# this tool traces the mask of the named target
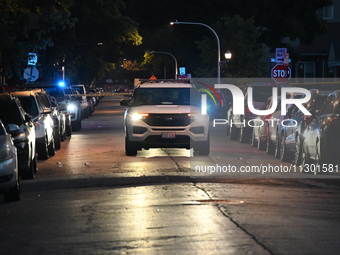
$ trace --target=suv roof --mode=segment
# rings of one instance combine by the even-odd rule
[[[164,79],[156,79],[158,80],[152,79],[140,79],[140,84],[135,87],[140,88],[160,88],[164,87],[169,88],[179,88],[177,87],[190,88],[195,86],[192,84],[190,84],[190,80],[188,79],[184,80]]]

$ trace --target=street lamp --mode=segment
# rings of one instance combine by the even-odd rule
[[[178,65],[177,60],[171,53],[167,52],[154,51],[150,51],[151,54],[165,54],[169,55],[174,59],[175,63],[175,79],[179,78],[178,77]]]
[[[222,63],[220,57],[220,41],[218,36],[216,32],[209,26],[203,23],[187,22],[182,22],[177,21],[173,22],[170,22],[170,25],[184,24],[191,25],[199,25],[204,26],[211,30],[214,34],[216,36],[217,44],[217,55],[218,53],[217,59],[218,57],[217,64],[217,83],[220,84],[220,67]],[[227,56],[231,58],[231,54],[229,51],[230,55]]]
[[[225,53],[225,57],[227,60],[228,61],[232,58],[232,54],[228,49]]]

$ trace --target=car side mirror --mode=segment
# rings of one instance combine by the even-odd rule
[[[8,123],[7,128],[8,133],[10,133],[14,138],[14,136],[18,136],[20,133],[20,129],[18,125],[14,124],[9,124]]]
[[[120,101],[120,105],[123,106],[129,106],[129,100],[124,99]]]

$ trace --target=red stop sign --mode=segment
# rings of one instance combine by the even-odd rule
[[[278,83],[280,83],[285,82],[291,78],[291,70],[289,67],[282,65],[277,64],[277,65],[274,66],[271,71],[271,76],[274,81]]]

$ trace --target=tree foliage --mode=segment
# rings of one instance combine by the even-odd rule
[[[69,6],[68,1],[56,0],[42,2],[38,0],[0,0],[0,15],[1,19],[0,28],[1,33],[0,42],[0,67],[5,75],[16,76],[20,77],[20,73],[27,62],[27,56],[29,52],[35,52],[45,50],[53,45],[54,38],[57,30],[61,30],[72,27],[75,22],[68,9]]]
[[[122,60],[126,59],[135,65],[148,69],[150,73],[160,74],[164,72],[163,66],[167,66],[168,78],[174,73],[173,60],[166,56],[149,56],[144,60],[145,52],[154,50],[172,53],[177,59],[180,66],[185,66],[188,72],[198,76],[214,75],[216,71],[216,41],[210,30],[203,27],[178,25],[170,26],[170,21],[183,21],[204,23],[214,28],[221,39],[221,55],[227,48],[233,52],[233,59],[221,69],[223,76],[260,75],[263,71],[255,67],[261,67],[264,55],[263,47],[273,48],[286,46],[284,39],[297,40],[310,45],[316,36],[326,32],[325,21],[316,15],[317,10],[325,6],[332,4],[332,0],[258,0],[254,1],[244,0],[189,0],[185,1],[173,0],[144,0],[142,4],[136,0],[100,0],[96,1],[52,0],[47,1],[33,0],[0,0],[0,68],[6,76],[22,79],[22,72],[27,62],[27,53],[38,52],[41,75],[41,80],[47,81],[54,77],[54,73],[65,65],[66,77],[75,83],[80,82],[88,84],[94,79],[100,79],[115,70],[119,73]]]

